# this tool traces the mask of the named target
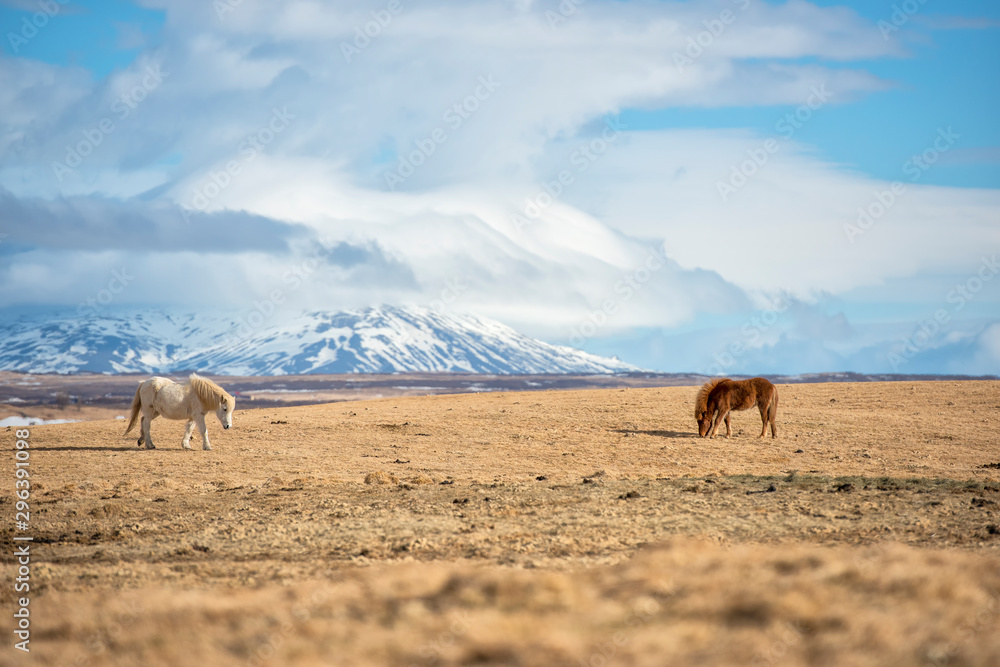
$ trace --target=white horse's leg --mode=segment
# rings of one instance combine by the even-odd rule
[[[148,413],[144,411],[142,419],[142,436],[141,440],[144,440],[146,449],[155,449],[150,432],[151,422],[154,417],[152,411],[148,412]]]
[[[195,424],[194,420],[189,419],[186,425],[186,428],[182,443],[183,448],[189,450],[191,449],[190,442],[191,437],[194,430]]]
[[[205,414],[200,414],[195,416],[195,419],[203,440],[203,450],[211,450],[212,448],[209,441],[207,430],[207,425],[205,419]]]

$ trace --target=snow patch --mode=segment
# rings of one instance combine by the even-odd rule
[[[109,309],[98,317],[82,317],[72,314],[41,316],[0,323],[0,369],[28,372],[72,373],[76,372],[166,374],[192,370],[227,375],[271,375],[322,373],[465,372],[497,374],[606,374],[641,370],[629,364],[529,338],[500,323],[477,316],[440,314],[428,309],[384,307],[337,312],[325,311],[308,312],[281,323],[256,329],[245,338],[234,338],[238,317],[217,312],[177,313],[160,310]]]
[[[83,420],[70,420],[64,419],[46,420],[35,418],[15,416],[0,419],[0,428],[5,427],[17,427],[43,425],[59,424],[76,423]]]

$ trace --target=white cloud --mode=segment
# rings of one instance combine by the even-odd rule
[[[599,218],[628,235],[665,238],[667,252],[683,266],[708,268],[747,290],[790,290],[803,297],[819,291],[841,293],[859,286],[876,285],[888,279],[926,273],[960,272],[986,248],[1000,247],[1000,228],[994,223],[1000,207],[1000,191],[924,186],[899,173],[905,188],[901,195],[886,194],[892,183],[870,179],[816,159],[800,144],[775,135],[778,150],[724,202],[717,183],[728,183],[733,170],[749,159],[748,151],[765,155],[764,142],[769,138],[743,132],[695,131],[637,132],[595,164],[566,197],[585,210],[599,209]],[[857,226],[860,209],[870,209],[880,196],[892,205],[857,237],[845,231],[845,225]]]
[[[361,9],[353,3],[240,4],[220,21],[209,3],[165,3],[168,19],[164,43],[128,69],[96,85],[87,99],[59,99],[46,107],[29,139],[44,162],[62,155],[64,145],[105,115],[125,82],[141,74],[150,63],[161,65],[168,78],[89,162],[89,166],[150,161],[170,151],[183,155],[182,169],[204,171],[213,161],[226,159],[243,136],[256,130],[276,104],[299,115],[294,134],[280,150],[297,157],[319,157],[348,165],[357,177],[365,174],[381,148],[404,150],[442,124],[442,114],[473,91],[480,76],[493,76],[502,86],[441,148],[433,167],[424,168],[413,183],[433,187],[472,175],[484,179],[527,170],[552,138],[572,134],[596,117],[627,107],[796,103],[816,84],[827,82],[844,97],[886,85],[862,70],[776,62],[752,64],[746,59],[814,57],[845,59],[885,56],[890,47],[880,40],[857,37],[863,21],[848,11],[816,9],[804,3],[748,9],[688,67],[678,68],[674,56],[720,12],[717,4],[588,3],[556,30],[549,27],[541,6],[528,12],[497,3],[410,3],[349,63],[340,50],[382,5],[374,2]],[[377,166],[373,183],[382,185]],[[62,187],[53,181],[50,193]]]
[[[554,28],[545,14],[559,4],[527,1],[489,3],[409,2],[348,58],[342,51],[387,3],[240,3],[220,18],[211,2],[146,2],[167,12],[166,34],[131,66],[95,83],[83,71],[0,57],[0,184],[20,198],[92,197],[113,209],[107,197],[156,199],[162,206],[236,212],[304,226],[311,238],[380,249],[369,257],[373,267],[396,266],[381,280],[362,281],[363,269],[324,265],[294,298],[333,308],[381,302],[429,304],[452,280],[467,285],[454,307],[478,311],[534,333],[564,338],[610,299],[618,308],[597,337],[636,327],[672,327],[706,313],[740,310],[780,291],[808,300],[917,276],[955,272],[984,247],[998,246],[998,192],[914,185],[852,245],[843,231],[887,184],[824,162],[774,124],[778,148],[740,190],[723,200],[716,185],[769,138],[737,129],[636,131],[625,128],[591,160],[576,151],[607,133],[603,120],[625,109],[806,104],[820,89],[837,105],[893,85],[853,63],[901,54],[872,24],[847,8],[821,8],[799,0],[777,5],[765,3],[625,3],[590,0]],[[203,295],[191,279],[168,291],[137,282],[128,299],[248,302],[282,284],[282,275],[312,252],[303,241],[286,254],[250,249],[239,255],[198,247],[198,227],[220,218],[176,216],[174,235],[192,238],[190,251],[153,246],[141,256],[147,271],[188,275],[199,270],[222,289]],[[71,258],[38,240],[40,247],[13,257],[1,282],[32,299],[78,298],[122,257],[93,254]],[[116,124],[70,176],[57,180],[51,164],[109,115]],[[651,248],[671,258],[627,298],[615,286],[644,265]],[[165,75],[122,119],[111,106],[145,77],[152,66]],[[386,173],[430,140],[434,148],[393,192],[387,189]],[[552,204],[533,218],[524,211],[563,170],[572,177]],[[812,323],[850,338],[851,324],[835,318]],[[280,132],[269,123],[278,111],[291,117]],[[121,235],[121,217],[105,231]],[[514,214],[531,218],[526,226],[515,224]]]

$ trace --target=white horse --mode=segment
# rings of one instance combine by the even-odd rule
[[[150,434],[150,422],[160,415],[173,420],[187,419],[188,423],[182,443],[184,449],[191,449],[190,440],[195,424],[203,437],[203,450],[211,450],[205,419],[206,414],[214,410],[224,429],[229,429],[232,423],[232,414],[235,408],[235,398],[212,381],[192,373],[187,383],[182,385],[164,377],[153,377],[141,383],[132,402],[130,419],[125,435],[133,430],[142,412],[141,433],[136,445],[141,446],[145,443],[146,449],[155,449]]]

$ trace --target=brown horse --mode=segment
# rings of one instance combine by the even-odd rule
[[[699,435],[705,438],[711,428],[711,438],[716,435],[720,422],[724,421],[727,428],[726,437],[731,436],[730,412],[744,410],[758,406],[763,424],[760,438],[764,437],[769,422],[772,438],[776,437],[775,420],[778,402],[777,390],[771,382],[760,376],[749,380],[736,381],[726,378],[715,379],[702,386],[696,398],[695,415],[699,428]]]

